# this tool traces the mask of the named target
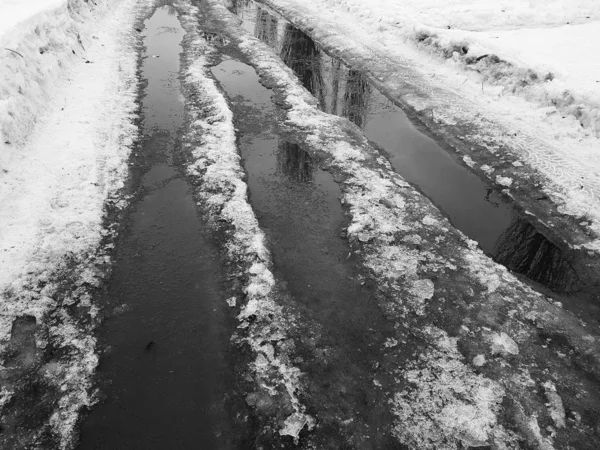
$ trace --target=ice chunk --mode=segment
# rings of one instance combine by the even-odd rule
[[[297,440],[300,432],[308,422],[307,416],[298,412],[295,412],[288,417],[284,423],[284,427],[278,432],[283,436],[287,435],[292,437]]]
[[[491,337],[491,346],[492,354],[500,354],[504,355],[507,354],[518,355],[519,351],[518,346],[513,339],[509,337],[506,333],[502,332],[499,334],[494,332]]]
[[[480,367],[484,365],[486,361],[485,356],[482,354],[480,354],[473,358],[473,361],[472,361],[475,366]]]

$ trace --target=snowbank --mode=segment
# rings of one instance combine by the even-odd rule
[[[50,94],[63,82],[68,78],[68,69],[75,63],[86,59],[86,48],[92,45],[94,38],[91,26],[109,10],[117,4],[117,0],[100,0],[96,2],[81,0],[40,0],[30,5],[25,2],[12,2],[0,4],[1,19],[0,30],[0,168],[4,168],[14,157],[14,147],[24,142],[32,131],[37,118],[45,111],[50,101]],[[15,21],[11,20],[14,13]]]
[[[79,255],[94,249],[100,238],[104,202],[121,187],[126,170],[125,161],[136,133],[133,123],[135,107],[135,58],[131,49],[125,49],[97,25],[111,5],[105,1],[91,9],[87,2],[75,0],[51,12],[36,16],[35,21],[4,39],[24,57],[11,53],[2,57],[0,85],[3,89],[0,107],[0,124],[3,130],[0,151],[0,291],[13,290],[24,283],[18,277],[30,278],[51,272],[67,253]],[[8,325],[3,319],[0,338],[4,340]],[[128,28],[119,34],[129,43]],[[71,44],[82,54],[74,57]],[[116,18],[105,26],[115,27]],[[133,13],[119,9],[128,18]]]
[[[18,0],[0,0],[0,11],[2,14],[0,17],[0,43],[5,35],[12,32],[18,28],[25,28],[28,26],[27,21],[32,22],[35,17],[57,9],[61,6],[66,4],[66,0],[30,0],[26,2]]]
[[[598,157],[599,139],[595,134],[593,122],[587,120],[595,110],[590,105],[574,105],[572,95],[552,97],[557,106],[543,106],[539,99],[547,98],[550,81],[530,70],[503,62],[493,53],[480,59],[470,57],[468,49],[462,49],[462,45],[449,51],[435,43],[441,38],[417,37],[414,23],[392,23],[375,14],[367,2],[351,2],[355,9],[350,12],[327,1],[260,0],[291,19],[301,29],[308,30],[311,35],[325,50],[366,75],[375,86],[427,126],[432,134],[456,153],[473,171],[512,198],[522,208],[531,213],[541,228],[550,235],[574,248],[598,253],[600,246],[600,166]],[[482,75],[492,78],[494,85],[485,82]],[[437,54],[422,51],[423,46],[433,49]],[[533,94],[533,102],[526,99],[529,94]],[[463,70],[467,65],[474,70]]]
[[[0,404],[10,404],[10,411],[1,410],[1,415],[19,416],[13,427],[5,427],[0,443],[8,448],[36,443],[51,448],[69,448],[73,446],[74,433],[80,409],[94,402],[91,391],[92,377],[98,361],[93,334],[98,308],[92,301],[94,294],[110,271],[112,242],[115,234],[106,212],[117,213],[125,204],[120,194],[128,171],[127,162],[132,145],[137,138],[137,34],[133,28],[135,20],[150,3],[131,0],[90,2],[73,0],[66,2],[9,3],[16,21],[10,22],[5,14],[7,2],[2,4],[0,48],[0,344],[3,373],[18,374],[4,382]],[[32,358],[24,362],[10,356],[22,351],[16,338],[16,319],[31,321]]]
[[[596,0],[504,0],[499,2],[494,0],[404,0],[400,2],[392,0],[322,0],[326,3],[339,6],[365,19],[375,18],[379,21],[405,24],[418,23],[437,28],[455,28],[472,31],[508,29],[516,29],[524,27],[538,27],[562,25],[568,22],[572,24],[585,23],[591,20],[600,20],[600,12]]]

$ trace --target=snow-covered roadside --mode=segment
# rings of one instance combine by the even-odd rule
[[[438,56],[431,56],[405,41],[405,37],[386,26],[359,19],[354,14],[329,5],[325,2],[288,0],[260,0],[285,16],[306,32],[329,52],[351,66],[364,72],[374,85],[411,115],[428,126],[430,133],[447,147],[458,154],[472,170],[511,197],[557,240],[564,240],[570,246],[596,252],[600,246],[600,170],[597,157],[598,139],[588,129],[582,128],[574,117],[563,117],[524,99],[519,95],[503,93],[503,87],[482,86],[480,76],[474,71],[462,71],[453,61],[445,65]]]
[[[461,69],[476,71],[486,83],[503,88],[503,93],[516,93],[549,109],[548,113],[554,111],[574,116],[584,128],[590,129],[595,136],[600,136],[600,90],[598,73],[600,69],[600,60],[592,56],[596,51],[596,42],[600,36],[600,9],[594,0],[534,2],[509,1],[501,2],[476,2],[465,0],[450,2],[437,0],[398,2],[387,0],[325,0],[325,2],[350,12],[379,33],[410,39],[420,47],[456,62]]]
[[[516,448],[523,439],[536,449],[579,444],[584,438],[596,442],[594,420],[581,422],[581,417],[596,410],[597,386],[588,375],[600,373],[600,349],[598,336],[590,332],[573,316],[520,282],[503,267],[493,262],[477,249],[476,244],[454,229],[435,207],[393,171],[390,165],[368,142],[358,128],[346,120],[319,111],[315,100],[300,84],[295,76],[268,46],[235,27],[236,21],[220,4],[212,0],[208,2],[220,16],[229,35],[257,70],[263,83],[274,90],[275,104],[281,105],[285,120],[286,139],[293,139],[331,171],[340,183],[351,222],[347,230],[350,242],[380,293],[380,305],[395,323],[397,334],[389,345],[390,358],[379,371],[396,374],[395,380],[381,385],[389,394],[391,410],[397,419],[392,434],[412,448],[461,448],[467,446],[493,445],[497,448]],[[563,428],[564,417],[538,394],[550,381],[562,399],[575,414],[568,429]],[[408,362],[403,352],[412,352],[413,358]],[[547,341],[546,336],[561,337]]]
[[[97,363],[93,333],[98,308],[92,302],[92,296],[110,270],[110,256],[114,231],[107,213],[116,213],[126,204],[120,195],[128,170],[127,163],[130,151],[137,138],[137,35],[133,24],[151,3],[132,0],[90,2],[72,0],[30,18],[0,37],[2,45],[17,51],[0,54],[1,95],[0,124],[2,131],[0,150],[0,332],[3,386],[1,402],[3,422],[6,426],[1,438],[8,449],[15,442],[40,442],[53,448],[69,448],[73,446],[74,431],[80,409],[92,403],[91,379]],[[18,325],[25,320],[31,327]]]
[[[180,19],[186,34],[184,41],[183,71],[184,75],[183,85],[186,98],[186,125],[183,141],[191,156],[187,169],[188,175],[196,185],[195,195],[214,229],[224,235],[227,260],[237,268],[235,276],[243,279],[243,298],[230,298],[230,305],[238,310],[239,332],[238,343],[246,343],[252,351],[249,376],[253,378],[252,391],[246,398],[247,403],[253,406],[263,425],[256,431],[259,436],[267,431],[266,437],[271,445],[279,436],[290,436],[296,439],[304,426],[311,430],[315,420],[308,415],[300,399],[302,373],[291,362],[290,352],[296,347],[288,333],[295,328],[293,313],[284,310],[277,301],[278,285],[271,271],[271,256],[266,246],[266,240],[248,200],[248,189],[237,146],[232,114],[223,95],[209,76],[210,60],[217,51],[201,35],[198,29],[198,7],[179,2]]]

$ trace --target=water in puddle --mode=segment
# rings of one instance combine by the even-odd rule
[[[310,373],[310,399],[318,398],[331,407],[319,416],[325,431],[329,421],[336,424],[340,417],[365,416],[359,423],[370,423],[373,429],[364,429],[364,437],[377,434],[379,425],[392,423],[384,408],[385,400],[381,391],[374,393],[373,385],[364,379],[371,373],[385,334],[391,335],[390,325],[383,316],[370,288],[361,284],[355,260],[350,255],[347,242],[339,236],[344,222],[344,215],[338,198],[340,190],[330,174],[319,169],[315,161],[304,151],[278,134],[276,106],[271,102],[271,92],[262,86],[254,69],[248,65],[236,60],[226,60],[212,68],[213,75],[226,92],[236,121],[240,149],[247,175],[251,204],[268,239],[273,259],[275,276],[284,282],[293,299],[294,307],[308,323],[317,323],[316,347],[328,358],[321,358],[311,355],[299,364],[300,369]],[[321,432],[322,439],[333,438],[338,431]]]
[[[113,275],[107,293],[108,308],[116,312],[101,326],[99,342],[106,350],[102,356],[98,374],[101,392],[105,398],[94,407],[82,426],[80,449],[231,449],[233,436],[224,404],[224,394],[229,390],[232,377],[227,357],[230,333],[223,289],[224,278],[218,250],[207,235],[198,217],[190,186],[179,174],[173,160],[177,148],[176,133],[182,124],[183,108],[178,79],[180,44],[184,32],[169,7],[161,7],[146,23],[144,38],[148,56],[143,62],[142,75],[148,82],[143,101],[144,137],[140,158],[143,175],[139,183],[139,198],[133,205],[126,230],[118,245]]]
[[[307,153],[296,145],[285,141],[277,132],[277,120],[276,109],[270,100],[271,92],[260,84],[253,68],[239,61],[227,60],[212,68],[212,73],[223,87],[230,98],[236,121],[244,165],[247,172],[251,203],[261,226],[267,234],[273,255],[275,271],[282,275],[294,297],[303,305],[318,303],[319,314],[347,315],[341,323],[360,319],[347,312],[350,303],[371,295],[353,279],[355,264],[354,259],[348,259],[349,251],[347,244],[339,235],[345,220],[339,200],[340,190],[329,173],[321,170]]]
[[[249,0],[235,0],[230,6],[230,10],[238,15],[242,27],[272,47],[296,74],[304,86],[314,95],[323,111],[345,117],[361,128],[367,137],[386,153],[395,170],[432,200],[449,218],[453,225],[479,244],[484,251],[509,268],[562,294],[579,290],[577,275],[560,249],[543,236],[494,190],[456,161],[432,139],[425,135],[412,124],[403,111],[372,86],[363,75],[326,54],[310,37],[270,10]]]

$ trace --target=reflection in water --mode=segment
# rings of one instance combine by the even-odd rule
[[[238,14],[248,7],[250,5],[251,1],[252,0],[225,0],[225,5],[228,10],[234,14]]]
[[[496,260],[510,269],[522,274],[533,280],[542,284],[557,292],[574,292],[580,288],[579,280],[573,268],[564,256],[561,250],[542,235],[528,222],[517,216],[507,230],[501,235],[496,244]]]
[[[296,74],[302,83],[317,99],[322,110],[328,113],[345,117],[360,127],[368,138],[386,150],[395,170],[417,187],[448,215],[454,226],[479,243],[483,250],[493,255],[496,261],[558,292],[574,292],[581,288],[576,272],[560,250],[515,213],[512,207],[504,202],[489,186],[456,162],[437,144],[414,127],[402,111],[371,86],[362,74],[344,65],[340,60],[330,57],[307,35],[290,24],[284,19],[247,0],[230,0],[239,7],[237,14],[249,30],[254,29],[256,36],[280,53],[282,59]],[[279,166],[281,171],[297,181],[309,181],[312,177],[314,162],[295,145],[282,142],[279,146]]]
[[[346,69],[344,65],[343,67],[341,61],[336,59],[332,59],[331,62],[332,79],[331,84],[331,104],[329,109],[326,108],[326,112],[333,114],[337,114],[338,104],[338,100],[340,88],[340,81],[342,78],[342,71]]]
[[[277,30],[278,22],[276,18],[267,11],[257,7],[257,13],[254,36],[261,40],[273,48],[277,48]]]
[[[349,70],[347,77],[342,115],[362,129],[366,123],[367,113],[369,108],[368,103],[369,96],[371,89],[368,82],[360,72],[353,70]]]
[[[324,84],[321,72],[321,68],[320,51],[315,43],[311,38],[301,31],[289,24],[286,24],[281,51],[281,58],[296,74],[305,88],[315,96],[321,106],[325,104],[325,97]]]
[[[277,160],[278,170],[289,177],[292,180],[300,182],[309,182],[313,180],[314,176],[315,166],[314,161],[308,153],[300,148],[297,144],[293,144],[285,141],[279,141],[277,156]]]

